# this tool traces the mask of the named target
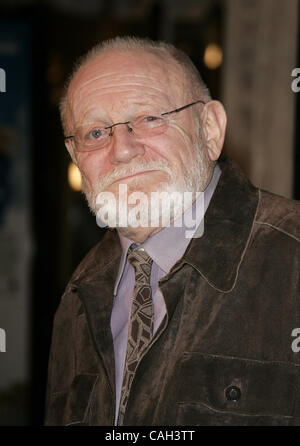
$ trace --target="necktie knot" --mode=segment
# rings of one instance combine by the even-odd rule
[[[148,255],[146,251],[142,249],[131,251],[128,255],[128,260],[135,269],[135,281],[141,283],[150,283],[151,268],[153,262],[152,258]]]

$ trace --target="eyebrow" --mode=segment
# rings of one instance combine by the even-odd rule
[[[104,123],[105,124],[109,124],[108,119],[101,116],[101,109],[93,109],[85,115],[83,119],[77,124],[80,126],[90,123],[99,122],[99,121]],[[131,104],[130,104],[133,108],[136,107],[146,108],[150,110],[152,108],[153,110],[153,104],[149,104],[149,102],[143,102],[135,102]],[[159,108],[163,108],[158,106],[155,110],[155,112],[160,113]],[[136,110],[137,113],[139,113],[139,110]]]

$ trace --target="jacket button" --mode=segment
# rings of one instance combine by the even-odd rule
[[[241,391],[239,387],[235,386],[230,386],[226,388],[225,393],[226,399],[229,401],[238,401],[241,397]]]

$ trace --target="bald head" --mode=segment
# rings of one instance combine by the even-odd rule
[[[169,78],[168,83],[176,85],[176,89],[186,101],[193,100],[194,98],[201,99],[207,102],[211,99],[210,94],[199,73],[194,65],[187,55],[170,44],[163,42],[155,42],[148,39],[139,39],[130,37],[118,38],[103,42],[95,46],[87,53],[79,59],[66,83],[64,93],[61,99],[60,106],[60,111],[62,124],[65,134],[69,134],[69,119],[71,108],[69,91],[74,83],[73,81],[80,79],[83,73],[99,64],[100,61],[104,61],[109,57],[116,57],[115,62],[116,67],[122,72],[123,64],[117,65],[119,61],[123,59],[122,63],[126,63],[126,60],[130,54],[131,59],[137,58],[141,61],[146,58],[152,61],[154,67],[160,66],[161,70],[167,74]]]

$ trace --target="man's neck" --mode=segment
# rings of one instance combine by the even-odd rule
[[[149,226],[151,227],[144,227],[132,228],[128,227],[124,228],[118,228],[118,231],[120,234],[138,244],[142,243],[150,237],[156,233],[163,229],[163,227],[153,227]]]

